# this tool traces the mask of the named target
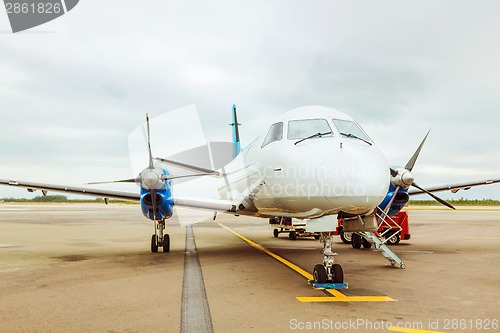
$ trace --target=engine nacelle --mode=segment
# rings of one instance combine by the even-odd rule
[[[398,214],[400,210],[404,208],[410,198],[407,192],[409,189],[400,189],[396,195],[395,199],[394,199],[388,212],[388,216],[394,216]],[[388,192],[385,198],[382,202],[378,207],[380,210],[384,211],[394,195],[395,187],[391,184]]]
[[[147,189],[141,188],[141,196],[140,200],[141,208],[143,215],[149,219],[153,220],[155,219],[153,211],[153,201],[156,207],[156,220],[160,220],[172,217],[173,211],[173,201],[171,195],[171,191],[169,187],[162,188],[164,189],[155,190],[155,195],[151,194],[151,190]]]

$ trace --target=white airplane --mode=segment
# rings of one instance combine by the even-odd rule
[[[351,117],[335,109],[319,106],[308,106],[291,110],[265,127],[266,131],[241,152],[235,106],[233,106],[234,159],[222,168],[214,170],[173,160],[153,157],[150,144],[149,118],[146,114],[149,164],[136,178],[112,182],[134,182],[140,184],[140,193],[134,193],[12,180],[0,180],[0,184],[26,188],[30,191],[42,190],[44,196],[50,190],[105,198],[106,202],[110,198],[139,201],[144,215],[155,222],[155,233],[151,238],[151,251],[156,253],[161,246],[164,252],[170,252],[170,236],[164,233],[165,221],[172,216],[174,205],[272,219],[287,217],[306,220],[309,228],[321,233],[320,241],[323,245],[323,262],[314,267],[313,274],[315,283],[343,283],[343,268],[334,262],[334,255],[332,251],[333,235],[339,216],[344,219],[344,231],[356,232],[369,240],[383,218],[397,214],[409,200],[409,195],[427,193],[439,202],[449,207],[453,207],[430,192],[449,190],[453,192],[475,186],[498,183],[499,179],[438,186],[426,190],[416,184],[411,172],[425,141],[426,136],[405,167],[391,168],[378,147]],[[221,198],[217,200],[211,199],[181,198],[172,195],[172,179],[184,177],[200,177],[204,176],[217,177],[219,182],[218,188]],[[192,171],[187,175],[173,175],[165,165],[180,167]],[[416,190],[408,191],[412,185]]]

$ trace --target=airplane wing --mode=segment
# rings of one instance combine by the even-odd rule
[[[179,206],[192,208],[231,212],[233,213],[236,212],[236,205],[230,201],[226,200],[218,199],[208,199],[202,198],[198,199],[192,198],[186,198],[174,197],[173,200],[175,206]]]
[[[23,181],[11,180],[6,180],[0,179],[0,185],[3,185],[16,187],[27,188],[31,192],[36,190],[40,190],[44,192],[45,195],[47,191],[52,191],[69,193],[97,197],[108,198],[124,200],[135,201],[139,201],[141,196],[137,193],[124,192],[111,190],[94,189],[85,187],[81,187],[49,184],[40,183]]]
[[[497,183],[500,183],[500,179],[493,179],[489,180],[485,180],[472,182],[460,183],[441,185],[430,187],[424,187],[429,192],[452,191],[450,192],[455,193],[461,190],[468,190],[472,187]],[[423,194],[426,192],[415,188],[413,188],[407,192],[410,195],[416,195]]]
[[[32,182],[0,179],[0,185],[12,186],[15,187],[26,188],[31,192],[37,190],[41,190],[45,194],[49,191],[61,192],[89,196],[133,201],[140,202],[140,193],[135,193],[111,190],[96,189],[85,187],[70,186],[49,184]],[[211,210],[232,212],[236,212],[236,205],[229,201],[225,200],[194,198],[173,198],[174,202],[174,205],[185,207]]]

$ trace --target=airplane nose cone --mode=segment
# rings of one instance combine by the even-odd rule
[[[326,168],[326,172],[318,172],[318,180],[324,196],[331,202],[332,206],[338,207],[341,211],[354,214],[365,213],[375,208],[383,199],[387,193],[390,182],[390,174],[387,161],[383,155],[375,145],[371,146],[365,144],[345,142],[342,148],[337,151],[333,151],[321,166]]]

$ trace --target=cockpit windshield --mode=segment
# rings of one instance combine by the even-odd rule
[[[318,135],[317,137],[326,136],[332,136],[332,131],[326,119],[306,119],[304,120],[293,120],[289,121],[288,126],[287,139],[292,140],[302,139]],[[320,133],[321,135],[317,134]]]
[[[343,137],[347,137],[358,138],[364,141],[371,141],[371,140],[365,132],[360,128],[358,124],[353,121],[336,119],[333,119],[333,123],[337,128],[340,133]]]

